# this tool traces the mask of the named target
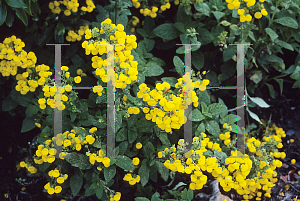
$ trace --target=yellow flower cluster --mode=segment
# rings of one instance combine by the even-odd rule
[[[77,69],[76,73],[78,73],[76,74],[82,77],[87,76],[86,73],[83,73],[82,69]]]
[[[253,10],[255,13],[254,16],[257,19],[259,19],[263,16],[261,15],[265,16],[268,14],[266,10],[263,5],[264,4],[257,4],[255,7],[256,1],[254,0],[242,0],[244,1],[236,0],[226,0],[227,4],[228,3],[227,7],[231,10],[235,9],[237,10],[239,15],[240,15],[240,22],[244,22],[246,21],[250,22],[252,19],[252,15],[251,15],[249,10],[247,9],[253,6]],[[263,0],[258,0],[262,3],[265,1]],[[256,12],[254,11],[259,11],[261,12]]]
[[[137,25],[140,21],[138,17],[134,16],[132,16],[131,23],[133,27],[131,28],[131,32],[135,32],[135,28],[133,28],[137,26]]]
[[[23,161],[21,161],[19,165],[21,165],[19,166],[23,168],[24,167],[32,174],[36,173],[37,171],[37,169],[33,166],[29,165]]]
[[[34,160],[36,164],[43,164],[44,162],[53,163],[55,160],[55,155],[57,152],[58,151],[54,148],[50,148],[50,146],[46,144],[45,143],[45,147],[44,145],[39,145],[37,150],[36,151],[35,155],[37,156]]]
[[[53,195],[51,194],[57,193],[57,194],[61,192],[62,191],[62,187],[55,184],[60,184],[64,183],[65,180],[67,180],[68,176],[67,174],[62,175],[59,170],[55,169],[56,170],[50,170],[48,173],[49,177],[54,181],[52,183],[48,182],[44,187],[44,189],[46,189],[48,193],[48,194]]]
[[[37,59],[34,53],[32,52],[27,53],[27,52],[21,49],[25,47],[25,43],[20,40],[22,39],[17,38],[14,35],[5,39],[2,44],[1,42],[0,44],[0,60],[2,60],[0,63],[0,70],[1,74],[5,77],[5,76],[16,75],[18,71],[18,67],[22,67],[21,68],[26,70],[25,74],[23,75],[28,77],[28,73],[30,73],[30,68],[34,67],[37,61]],[[29,90],[29,88],[25,88],[26,93],[22,92],[26,94]]]
[[[125,175],[123,179],[124,181],[128,181],[130,185],[135,185],[135,184],[140,182],[140,176],[138,175],[137,174],[135,178],[131,177],[133,176],[129,173]]]
[[[116,194],[114,195],[110,195],[110,201],[119,201],[121,197],[121,193],[120,192],[116,192]]]
[[[62,94],[61,96],[61,100],[54,100],[55,98],[55,93],[57,92],[57,88],[54,86],[50,86],[53,84],[45,84],[46,81],[50,81],[50,78],[46,78],[50,75],[52,75],[52,72],[48,72],[49,68],[49,66],[47,66],[43,64],[44,65],[40,65],[35,69],[41,78],[37,81],[40,85],[44,85],[42,90],[44,93],[44,97],[46,98],[39,98],[38,100],[39,106],[42,110],[46,108],[46,103],[52,108],[56,107],[55,101],[59,101],[58,105],[60,105],[57,110],[64,110],[66,105],[62,102],[66,102],[69,100],[67,95],[63,93],[72,91],[72,85],[63,83],[64,87],[60,88]],[[66,83],[69,82],[73,82],[70,78],[70,73],[66,71],[68,71],[68,67],[67,66],[63,66],[61,67],[62,73],[62,77],[66,77]],[[81,82],[81,78],[82,77],[78,76],[74,78],[75,83],[79,83]]]
[[[49,9],[51,9],[52,13],[58,14],[62,11],[60,6],[63,5],[64,5],[63,9],[64,11],[64,15],[68,16],[71,15],[71,11],[75,13],[76,11],[77,13],[79,5],[78,0],[65,0],[61,1],[57,1],[51,2],[49,4]]]
[[[261,200],[261,196],[271,197],[271,189],[277,181],[277,174],[274,170],[282,166],[282,162],[273,158],[277,156],[284,158],[285,154],[282,156],[280,152],[274,151],[274,147],[281,141],[281,137],[285,137],[285,133],[282,129],[273,125],[273,132],[269,133],[260,141],[254,138],[246,138],[246,144],[248,148],[250,156],[246,154],[241,154],[238,150],[231,151],[231,155],[225,159],[225,163],[220,161],[221,158],[217,156],[212,156],[208,157],[204,156],[204,152],[206,152],[208,148],[212,150],[222,151],[219,144],[211,142],[204,132],[200,137],[194,137],[191,150],[185,153],[185,148],[184,139],[179,139],[177,148],[173,146],[169,149],[167,148],[163,151],[158,152],[158,158],[166,157],[171,159],[164,162],[165,166],[172,171],[176,172],[177,171],[182,173],[191,174],[191,181],[190,188],[193,190],[201,189],[206,182],[207,178],[202,172],[205,171],[212,174],[212,176],[216,178],[224,190],[228,192],[232,189],[236,190],[238,194],[242,195],[245,201],[249,200],[256,197],[256,200]],[[220,138],[225,141],[230,138],[230,133],[225,131],[225,134],[220,134]],[[227,124],[224,124],[222,128],[231,129]],[[258,190],[264,191],[264,194]],[[291,163],[295,163],[294,159]],[[259,161],[257,162],[253,163],[253,161]]]
[[[115,64],[115,88],[126,88],[127,84],[131,83],[137,79],[137,73],[138,75],[137,67],[138,63],[132,60],[135,58],[131,54],[131,50],[137,47],[136,38],[134,35],[127,35],[124,31],[124,26],[121,24],[116,25],[112,23],[110,19],[107,19],[101,23],[101,30],[95,28],[92,30],[85,30],[85,38],[90,39],[93,37],[97,37],[97,39],[92,41],[83,41],[82,46],[85,50],[86,55],[89,55],[91,53],[94,55],[107,53],[107,44],[119,44],[115,46],[114,62]],[[94,56],[92,59],[92,67],[96,69],[95,75],[99,75],[103,82],[107,82],[107,66],[111,65],[107,59],[102,59],[102,57]],[[105,33],[106,37],[105,39],[98,39],[98,36]]]
[[[78,35],[75,31],[71,30],[68,31],[68,36],[66,36],[66,40],[70,42],[75,42],[76,40],[79,41],[81,40],[83,35],[84,35],[86,29],[87,30],[89,28],[88,25],[86,26],[82,26],[78,27],[80,28],[78,31]]]
[[[86,0],[87,7],[83,6],[81,8],[82,11],[86,11],[90,13],[91,12],[96,8],[92,0]]]
[[[222,141],[223,140],[225,145],[227,145],[231,142],[230,137],[230,132],[225,132],[225,134],[220,134],[219,137]]]
[[[139,86],[139,91],[137,94],[138,98],[142,98],[148,105],[153,107],[159,104],[161,108],[154,108],[148,113],[147,109],[143,112],[148,114],[145,116],[147,120],[151,120],[157,124],[159,128],[167,132],[171,132],[173,128],[174,129],[179,129],[186,121],[184,114],[184,96],[183,92],[185,91],[184,78],[187,74],[178,79],[178,83],[174,86],[177,88],[183,88],[179,90],[179,95],[175,96],[169,92],[170,84],[166,82],[156,84],[156,88],[151,91],[149,87],[144,83]],[[198,81],[191,83],[192,88],[198,87],[202,92],[205,90],[207,85],[209,84],[209,80],[204,79],[202,82]],[[198,107],[198,98],[194,90],[191,90],[192,97],[187,99],[187,104],[193,103],[194,107]]]
[[[169,9],[170,9],[171,5],[169,2],[169,0],[165,0],[164,2],[165,3],[160,6],[160,10],[158,7],[154,6],[149,7],[147,6],[142,6],[144,7],[140,9],[140,13],[144,15],[145,16],[149,16],[153,18],[156,18],[157,16],[157,12],[161,13],[166,10]],[[140,8],[141,6],[140,2],[137,0],[132,0],[132,3],[135,8]],[[175,0],[175,4],[177,5],[179,4],[179,0],[177,3]]]
[[[98,157],[95,153],[89,154],[91,153],[87,153],[87,156],[89,156],[89,160],[92,165],[94,165],[96,161],[99,163],[101,162],[105,167],[109,167],[110,165],[110,158],[106,157],[103,157],[104,153],[101,149],[98,152]],[[102,169],[101,167],[101,169],[100,172]]]
[[[127,111],[129,114],[135,114],[139,114],[140,111],[139,108],[135,107],[129,107]],[[129,117],[130,115],[127,116]]]

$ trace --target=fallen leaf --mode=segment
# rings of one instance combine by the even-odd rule
[[[282,176],[281,174],[280,179],[283,180],[286,184],[287,180],[287,174],[286,176]]]
[[[293,178],[293,176],[295,172],[295,170],[291,170],[291,172],[290,170],[287,176],[287,181],[291,181]]]

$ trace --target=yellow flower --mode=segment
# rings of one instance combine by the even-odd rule
[[[54,195],[55,190],[52,188],[48,188],[47,190],[48,194],[52,195],[53,193]]]
[[[62,184],[64,181],[64,177],[58,177],[57,179],[57,183]]]
[[[161,158],[163,157],[163,154],[160,152],[158,152],[158,157]]]
[[[296,161],[295,159],[292,159],[291,162],[292,165],[295,165]]]
[[[41,124],[39,123],[35,123],[35,124],[39,129],[41,126]]]
[[[138,165],[139,163],[139,158],[135,157],[134,159],[133,157],[133,163],[134,165]]]
[[[74,79],[75,83],[80,83],[81,81],[81,77],[80,76],[76,76]]]
[[[86,138],[86,140],[89,144],[93,144],[95,140],[95,138],[91,135],[87,135]]]
[[[59,177],[60,173],[59,174],[59,170],[53,170],[52,175],[52,177],[56,177],[54,178]],[[50,170],[49,174],[50,172],[51,172]],[[51,175],[49,175],[49,176],[50,176]]]
[[[180,139],[178,142],[178,145],[182,145],[184,143],[184,139]]]
[[[143,148],[142,147],[142,144],[140,142],[136,144],[136,148],[139,149]]]
[[[293,143],[294,141],[294,139],[290,139],[290,143]]]
[[[60,186],[56,186],[54,192],[56,193],[60,193],[62,191],[62,187]]]

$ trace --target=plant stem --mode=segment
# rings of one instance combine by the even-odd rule
[[[281,0],[279,0],[276,2],[276,6],[274,11],[272,15],[272,17],[270,21],[269,27],[270,27],[273,21],[275,14],[277,10],[278,4],[279,4]]]

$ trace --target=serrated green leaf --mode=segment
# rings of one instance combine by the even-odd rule
[[[270,28],[266,28],[265,30],[270,37],[273,42],[276,38],[278,38],[278,36],[274,30]]]
[[[184,67],[185,68],[184,64],[181,59],[177,56],[176,55],[173,59],[173,62],[175,66],[176,71],[182,76],[184,75],[184,69],[185,71]]]
[[[150,170],[148,168],[146,164],[142,164],[140,168],[139,167],[138,175],[140,175],[140,181],[142,186],[144,186],[148,183],[149,179],[149,174]]]
[[[65,158],[67,162],[69,162],[72,166],[77,167],[83,170],[88,169],[91,167],[90,163],[87,156],[79,153],[73,152],[71,153],[70,153],[64,156],[64,158]]]
[[[75,169],[75,173],[71,176],[70,182],[70,186],[72,194],[74,197],[79,193],[83,183],[83,177],[82,173],[79,169]]]
[[[106,182],[108,182],[112,179],[113,179],[116,173],[116,167],[113,165],[106,168],[105,166],[104,171],[104,177]]]
[[[138,133],[137,132],[133,130],[129,130],[128,135],[128,139],[129,143],[133,143],[137,138]]]
[[[192,111],[189,116],[190,117],[188,117],[190,121],[200,121],[206,118],[200,113],[202,112],[198,111],[200,110],[196,108],[193,110]]]
[[[237,48],[234,46],[228,46],[223,52],[223,58],[224,62],[225,62],[232,58],[237,52]]]
[[[156,161],[156,165],[158,169],[158,171],[161,175],[161,177],[165,180],[163,181],[167,181],[169,177],[169,169],[166,168],[162,162]]]
[[[215,121],[213,120],[211,120],[207,122],[206,123],[205,127],[207,131],[211,134],[215,136],[219,136],[220,132],[219,124]]]
[[[103,189],[102,185],[96,185],[98,186],[95,190],[96,195],[98,199],[101,199],[103,194]]]
[[[126,140],[127,140],[127,132],[128,134],[127,129],[128,128],[124,127],[122,128],[117,132],[116,137],[116,142],[120,142]]]
[[[116,158],[116,162],[115,164],[121,168],[126,171],[134,170],[135,168],[135,167],[131,159],[126,156],[121,156]]]
[[[31,117],[26,117],[23,121],[21,132],[22,133],[27,132],[35,128],[36,126],[35,127],[35,123],[34,119],[30,118]]]
[[[145,71],[144,72],[145,76],[149,77],[154,76],[159,76],[164,73],[164,69],[156,63],[154,62],[148,62],[145,67]]]
[[[201,13],[209,17],[210,15],[211,10],[210,9],[208,5],[206,5],[208,4],[203,2],[201,3],[194,4],[195,9]]]
[[[272,22],[275,22],[287,27],[293,28],[294,29],[298,29],[298,24],[296,20],[290,17],[282,17],[278,19],[276,19]]]
[[[3,100],[2,105],[2,111],[10,111],[17,107],[18,105],[19,104],[12,99],[10,94]]]
[[[168,134],[164,132],[160,132],[158,135],[159,138],[163,144],[163,145],[170,146],[171,146],[171,144],[168,138]]]
[[[159,37],[160,37],[166,40],[172,40],[178,37],[180,33],[179,32],[176,28],[173,23],[164,23],[166,24],[162,24],[157,27],[153,30],[153,33]]]

